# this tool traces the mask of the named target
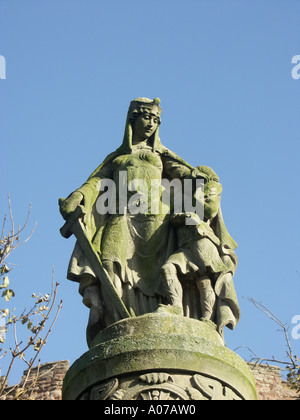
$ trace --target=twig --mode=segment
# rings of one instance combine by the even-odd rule
[[[32,369],[53,328],[62,307],[62,302],[61,300],[52,322],[43,340],[41,334],[50,318],[56,302],[59,283],[54,283],[54,269],[52,269],[52,276],[51,293],[43,296],[33,294],[32,297],[36,297],[35,304],[28,310],[25,308],[19,317],[13,315],[6,325],[12,324],[13,332],[14,348],[4,349],[0,349],[0,359],[10,353],[11,358],[3,383],[0,384],[0,396],[4,394],[8,382],[8,378],[11,372],[17,357],[24,361],[28,367],[26,377],[22,378],[23,384],[20,383],[9,389],[6,394],[14,392],[16,400],[25,393],[25,387]],[[29,236],[24,240],[20,239],[21,234],[28,225],[31,209],[31,203],[29,207],[26,220],[23,226],[16,229],[14,221],[11,203],[9,194],[8,199],[9,214],[11,227],[7,234],[5,232],[7,225],[7,216],[5,215],[3,222],[0,240],[0,260],[1,270],[0,277],[10,272],[12,269],[3,264],[6,259],[16,248],[29,240],[33,234],[36,226],[36,222]],[[28,340],[26,344],[18,340],[17,331],[17,326],[18,322],[24,325],[34,334]],[[6,289],[2,296],[9,297],[9,299],[14,296],[14,291],[8,288],[9,282],[7,281],[2,283],[2,288]],[[29,356],[27,351],[32,345],[35,352],[34,357],[28,360]],[[39,322],[40,315],[43,319]],[[7,311],[1,309],[1,313]],[[10,295],[6,294],[9,290]],[[35,324],[34,316],[37,322]]]
[[[10,217],[12,228],[12,236],[14,236],[14,222],[13,217],[11,204],[10,200],[10,196],[8,193],[8,201],[9,211]]]
[[[268,317],[278,325],[283,333],[284,333],[286,345],[288,349],[287,354],[290,361],[282,361],[278,360],[273,357],[272,359],[256,358],[261,361],[268,361],[281,364],[284,364],[290,368],[295,369],[299,368],[297,361],[293,353],[288,333],[288,329],[286,325],[268,308],[262,303],[257,301],[253,298],[247,298],[254,306]]]
[[[7,216],[5,214],[4,218],[2,228],[0,240],[2,241],[4,234],[5,227],[6,223]]]

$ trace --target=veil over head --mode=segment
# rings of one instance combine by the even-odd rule
[[[156,98],[152,100],[148,98],[140,97],[131,101],[128,111],[127,116],[125,129],[122,146],[121,147],[124,153],[131,153],[132,149],[132,142],[134,123],[136,119],[140,115],[146,113],[156,115],[159,119],[159,125],[162,120],[160,118],[162,109],[159,105],[160,103],[160,99]],[[162,146],[159,138],[159,126],[155,132],[150,139],[153,149],[153,151],[159,150]]]

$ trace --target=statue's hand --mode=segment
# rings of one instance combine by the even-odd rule
[[[65,220],[67,220],[70,214],[74,212],[76,208],[80,205],[83,200],[84,197],[82,193],[76,191],[70,195],[67,199],[60,198],[59,201],[59,205],[61,214]]]
[[[192,177],[197,179],[198,178],[204,178],[204,180],[208,182],[208,181],[212,180],[216,182],[219,182],[219,178],[218,176],[213,169],[209,168],[211,167],[200,165],[202,166],[197,166],[192,172]]]

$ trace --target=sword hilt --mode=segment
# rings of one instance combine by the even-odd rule
[[[61,235],[65,238],[68,239],[73,233],[71,232],[71,228],[74,223],[81,217],[86,213],[84,207],[79,205],[71,214],[67,221],[66,222],[62,227],[60,230]]]

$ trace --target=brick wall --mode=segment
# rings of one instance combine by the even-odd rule
[[[45,400],[62,400],[62,386],[64,377],[69,367],[69,361],[60,361],[58,362],[46,363],[37,368],[33,368],[27,381],[26,384],[27,393],[20,396],[20,399]],[[16,391],[13,386],[6,389],[7,395],[0,398],[3,400],[13,400],[16,396]],[[27,371],[24,371],[20,385],[24,384],[24,380],[27,376]]]
[[[261,365],[250,363],[248,364],[254,376],[256,383],[257,391],[259,400],[295,400],[300,399],[300,395],[295,391],[289,388],[286,382],[282,380],[281,374],[281,370],[278,366]]]
[[[69,361],[60,361],[58,362],[47,363],[37,368],[32,369],[28,383],[27,381],[28,386],[32,385],[29,392],[26,394],[25,399],[44,400],[61,400],[61,394],[63,379],[69,367]],[[257,384],[258,400],[293,400],[300,399],[299,394],[289,388],[286,383],[282,381],[280,368],[276,366],[260,365],[250,363],[248,364],[254,375]],[[5,397],[0,398],[3,400],[7,399],[8,400],[13,399],[15,394],[12,387],[6,389],[10,393]],[[28,372],[24,372],[23,381]],[[38,381],[35,380],[39,377]]]

